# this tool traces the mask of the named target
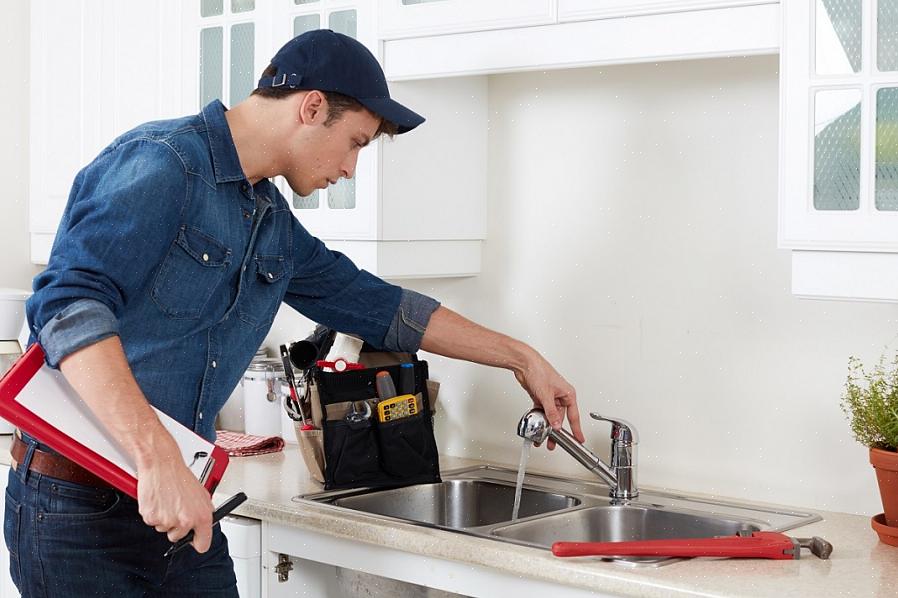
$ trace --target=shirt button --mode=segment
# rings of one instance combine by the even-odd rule
[[[202,257],[202,258],[204,262],[208,262],[209,261],[209,257],[207,253],[204,253]]]
[[[249,219],[251,216],[251,215],[248,211],[244,210],[243,213],[243,215],[245,219]]]
[[[241,188],[245,193],[248,189],[248,185],[245,183],[244,182],[241,186]]]
[[[203,418],[203,413],[201,412],[199,412],[198,416],[201,421]]]
[[[211,365],[213,368],[217,368],[217,363],[214,359],[211,363]]]
[[[269,279],[273,279],[273,274],[270,272],[268,272],[267,275]]]

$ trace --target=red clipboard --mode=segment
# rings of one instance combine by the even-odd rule
[[[0,380],[0,416],[23,431],[132,497],[137,498],[136,468],[127,456],[109,435],[77,393],[66,381],[62,374],[46,365],[44,352],[38,343],[33,343]],[[230,459],[224,450],[196,434],[166,414],[156,409],[157,415],[181,448],[185,463],[212,495],[223,476]]]

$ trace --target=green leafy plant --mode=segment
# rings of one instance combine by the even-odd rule
[[[898,354],[890,364],[886,364],[884,355],[879,362],[870,372],[865,372],[860,361],[854,357],[849,357],[849,371],[841,406],[849,420],[853,434],[859,442],[869,447],[893,451],[898,451]]]

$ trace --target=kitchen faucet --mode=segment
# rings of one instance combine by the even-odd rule
[[[579,462],[606,482],[610,488],[610,496],[615,499],[624,500],[635,499],[638,495],[636,476],[636,446],[638,442],[638,436],[634,427],[623,419],[607,418],[594,413],[589,413],[594,420],[607,421],[612,424],[611,437],[612,441],[610,467],[583,445],[564,429],[555,430],[549,424],[542,409],[535,408],[527,412],[521,419],[517,428],[518,435],[534,443],[539,444],[549,439],[553,440]]]

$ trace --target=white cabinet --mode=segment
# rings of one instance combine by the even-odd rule
[[[483,76],[448,80],[393,83],[390,90],[393,97],[427,117],[428,121],[413,131],[392,139],[382,139],[365,150],[369,168],[357,174],[358,216],[351,220],[343,218],[344,214],[325,209],[295,211],[299,220],[334,249],[346,253],[361,267],[389,278],[474,275],[480,271],[481,244],[486,235],[487,145],[488,127],[487,119],[488,83]],[[358,224],[357,228],[348,229],[347,222]]]
[[[440,85],[430,83],[391,85],[392,96],[429,119],[422,127],[391,140],[381,138],[360,153],[355,175],[304,198],[295,194],[281,177],[276,182],[302,225],[332,248],[348,255],[360,267],[387,278],[469,276],[480,272],[481,241],[485,238],[486,214],[487,85],[483,78],[475,80],[459,80]],[[271,55],[291,38],[308,30],[327,27],[358,39],[380,58],[374,1],[323,0],[294,2],[277,2],[273,11]]]
[[[577,598],[610,598],[610,595],[508,573],[489,566],[434,556],[395,547],[389,526],[367,536],[374,537],[383,534],[384,544],[371,544],[353,538],[354,532],[342,530],[322,532],[270,523],[263,523],[263,592],[266,598],[341,598],[347,596],[459,596],[477,598],[493,598],[497,596]],[[439,543],[439,539],[434,535],[423,541],[428,545]],[[485,540],[484,550],[490,551],[492,541]]]
[[[352,179],[343,179],[323,190],[316,190],[309,197],[302,197],[293,192],[282,177],[278,177],[276,184],[289,201],[296,216],[312,233],[323,239],[376,239],[374,220],[377,211],[376,194],[378,182],[378,143],[360,152],[355,174]],[[272,23],[273,40],[269,52],[269,58],[285,43],[294,37],[311,30],[328,28],[363,42],[376,56],[378,47],[374,25],[374,4],[369,0],[347,2],[343,0],[302,0],[276,2]]]
[[[539,25],[555,22],[556,0],[379,0],[378,5],[378,34],[383,39],[445,34],[459,32]]]
[[[560,0],[558,21],[535,26],[511,26],[485,31],[464,30],[456,33],[384,40],[383,45],[385,73],[390,81],[606,65],[776,53],[780,44],[780,10],[777,2],[719,0],[708,2],[684,1],[652,2]]]
[[[180,59],[183,64],[179,97],[182,115],[198,112],[213,99],[220,99],[225,106],[235,105],[250,95],[261,73],[271,57],[271,3],[257,0],[187,0],[180,3],[181,9],[177,29],[181,37]]]
[[[328,27],[357,38],[379,56],[374,0],[188,0],[184,2],[120,2],[105,0],[57,3],[35,0],[31,7],[32,61],[38,75],[32,77],[30,222],[33,262],[46,263],[75,174],[117,135],[144,121],[194,114],[215,97],[230,107],[246,98],[277,49],[292,37],[309,29]],[[463,83],[444,90],[408,91],[409,105],[432,119],[424,128],[391,141],[381,139],[361,153],[355,176],[307,198],[296,196],[282,179],[275,180],[304,226],[376,274],[391,277],[464,276],[479,273],[481,240],[485,237],[486,83],[473,92]],[[409,156],[438,156],[443,160],[417,161],[414,171],[399,161]],[[432,133],[448,129],[457,136],[448,141]],[[461,101],[446,120],[446,102]],[[476,110],[481,118],[465,118],[466,111]],[[462,149],[455,155],[446,153],[446,148]]]
[[[183,112],[181,78],[181,4],[174,2],[122,2],[111,0],[60,2],[34,0],[31,4],[31,27],[30,198],[31,259],[35,263],[46,263],[71,185],[77,172],[117,135],[144,121],[177,116]]]
[[[793,250],[793,293],[802,296],[898,301],[898,281],[894,275],[898,264],[898,3],[867,0],[815,0],[783,3],[783,41],[781,59],[780,246]]]

